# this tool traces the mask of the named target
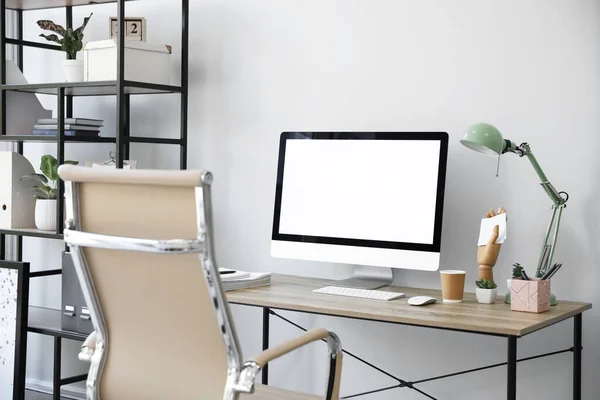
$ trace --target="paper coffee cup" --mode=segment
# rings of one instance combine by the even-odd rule
[[[442,287],[442,295],[444,303],[461,303],[463,300],[466,272],[458,270],[444,270],[440,271]]]

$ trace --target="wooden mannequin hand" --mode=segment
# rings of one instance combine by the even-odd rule
[[[496,264],[499,254],[501,248],[501,244],[496,244],[499,234],[499,226],[497,225],[493,228],[493,233],[486,245],[479,246],[477,255],[477,259],[479,266],[484,265],[485,266],[492,267]],[[486,216],[486,218],[491,218],[499,214],[505,213],[505,209],[501,208],[498,210],[498,214],[492,209]]]

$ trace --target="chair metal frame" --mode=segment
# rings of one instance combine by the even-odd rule
[[[260,365],[254,361],[243,362],[238,338],[232,322],[232,315],[219,276],[219,271],[214,258],[212,208],[210,187],[213,179],[211,173],[206,171],[201,174],[201,184],[195,188],[195,193],[197,220],[197,239],[155,240],[95,234],[82,231],[80,213],[79,182],[65,181],[66,207],[66,227],[64,231],[64,238],[71,251],[77,276],[81,284],[84,297],[89,309],[96,334],[96,346],[89,360],[91,364],[86,385],[86,395],[88,400],[100,400],[99,387],[98,383],[105,365],[110,340],[105,319],[88,263],[81,247],[90,247],[114,250],[146,252],[164,254],[199,254],[199,259],[226,348],[228,364],[228,371],[223,400],[238,400],[239,393],[253,393],[256,378],[261,369]],[[325,399],[332,400],[337,371],[336,360],[340,356],[342,349],[339,339],[334,333],[329,332],[327,336],[329,359],[329,375]]]

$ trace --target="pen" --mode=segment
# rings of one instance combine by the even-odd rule
[[[546,280],[549,275],[553,272],[556,267],[556,263],[554,266],[549,269],[546,273],[542,275],[540,279],[542,280]]]
[[[525,270],[523,269],[521,272],[521,274],[525,281],[526,280],[530,280],[530,279],[527,274]]]
[[[558,271],[562,266],[562,263],[557,266],[557,267],[550,275],[547,279],[551,279]]]
[[[541,280],[547,280],[562,264],[555,264],[552,268],[545,273],[541,278]]]

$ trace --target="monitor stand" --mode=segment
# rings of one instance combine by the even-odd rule
[[[380,267],[356,266],[355,268],[353,277],[348,279],[334,281],[333,285],[337,286],[372,290],[386,286],[391,285],[393,281],[393,273],[392,269],[388,267],[384,268]]]

